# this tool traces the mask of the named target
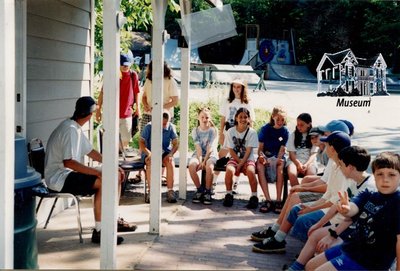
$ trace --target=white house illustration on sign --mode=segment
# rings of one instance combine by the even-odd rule
[[[389,95],[386,86],[386,70],[387,66],[383,57],[380,53],[374,57],[368,59],[356,57],[350,48],[336,53],[325,53],[322,58],[317,68],[318,88],[317,96],[364,96],[385,95]]]

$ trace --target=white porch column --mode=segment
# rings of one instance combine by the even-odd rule
[[[190,52],[191,50],[190,37],[185,37],[187,44],[187,48],[181,48],[181,92],[180,123],[181,127],[180,132],[180,142],[179,151],[180,155],[179,168],[179,197],[186,200],[187,188],[187,169],[185,165],[187,164],[188,143],[189,133],[192,131],[188,131],[189,127],[189,103],[188,94],[190,87]],[[181,16],[189,14],[191,11],[191,0],[180,0]],[[188,20],[185,23],[187,24],[191,22]],[[190,29],[190,26],[187,26],[187,29]]]
[[[161,179],[162,129],[163,90],[164,45],[165,41],[164,32],[166,8],[167,6],[167,0],[152,0],[153,19],[152,42],[152,113],[151,148],[151,152],[155,154],[151,158],[152,167],[151,168],[150,205],[150,210],[149,233],[156,234],[160,234],[160,226],[161,220],[160,216],[161,210]]]
[[[15,0],[4,0],[0,2],[0,33],[2,33],[0,37],[0,133],[0,269],[13,269],[14,233],[14,167],[15,153],[14,149],[15,125]]]
[[[119,71],[120,34],[117,25],[117,13],[119,12],[120,0],[108,0],[103,2],[104,6],[103,11],[103,16],[104,20],[103,27],[104,36],[103,40],[104,58],[104,85],[103,120],[105,132],[104,135],[102,178],[102,210],[101,241],[101,256],[100,269],[116,269],[116,249],[117,227],[118,189],[118,155],[119,133]]]

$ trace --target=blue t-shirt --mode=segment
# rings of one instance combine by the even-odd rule
[[[260,143],[264,143],[264,147],[263,151],[267,157],[273,157],[271,156],[277,157],[279,150],[282,145],[286,146],[288,140],[289,134],[289,132],[286,126],[284,126],[278,129],[273,128],[270,123],[268,123],[262,127],[258,135],[258,139]]]
[[[343,252],[358,263],[367,269],[372,270],[388,270],[396,257],[396,249],[397,235],[400,234],[400,192],[398,191],[392,194],[386,195],[376,192],[372,192],[367,190],[362,192],[351,200],[358,206],[359,210],[357,215],[353,217],[353,224],[349,226],[350,232],[342,246]]]
[[[167,127],[162,129],[162,147],[163,153],[166,152],[170,152],[172,149],[171,141],[177,138],[177,135],[175,127],[172,123],[168,122]],[[151,122],[149,122],[144,128],[141,134],[141,138],[145,140],[145,144],[148,149],[151,150]],[[142,157],[144,160],[145,155],[146,154],[142,153]]]

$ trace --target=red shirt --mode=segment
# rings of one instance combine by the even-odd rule
[[[131,71],[133,72],[122,72],[122,77],[120,80],[120,118],[127,118],[132,116],[133,111],[132,107],[135,101],[134,100],[134,95],[139,92],[138,77],[136,73],[137,72]],[[132,80],[133,78],[133,82],[132,84]]]

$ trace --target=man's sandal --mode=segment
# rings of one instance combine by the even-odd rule
[[[262,205],[259,209],[260,212],[263,213],[267,213],[274,210],[274,204],[271,200],[268,200],[264,201]]]

